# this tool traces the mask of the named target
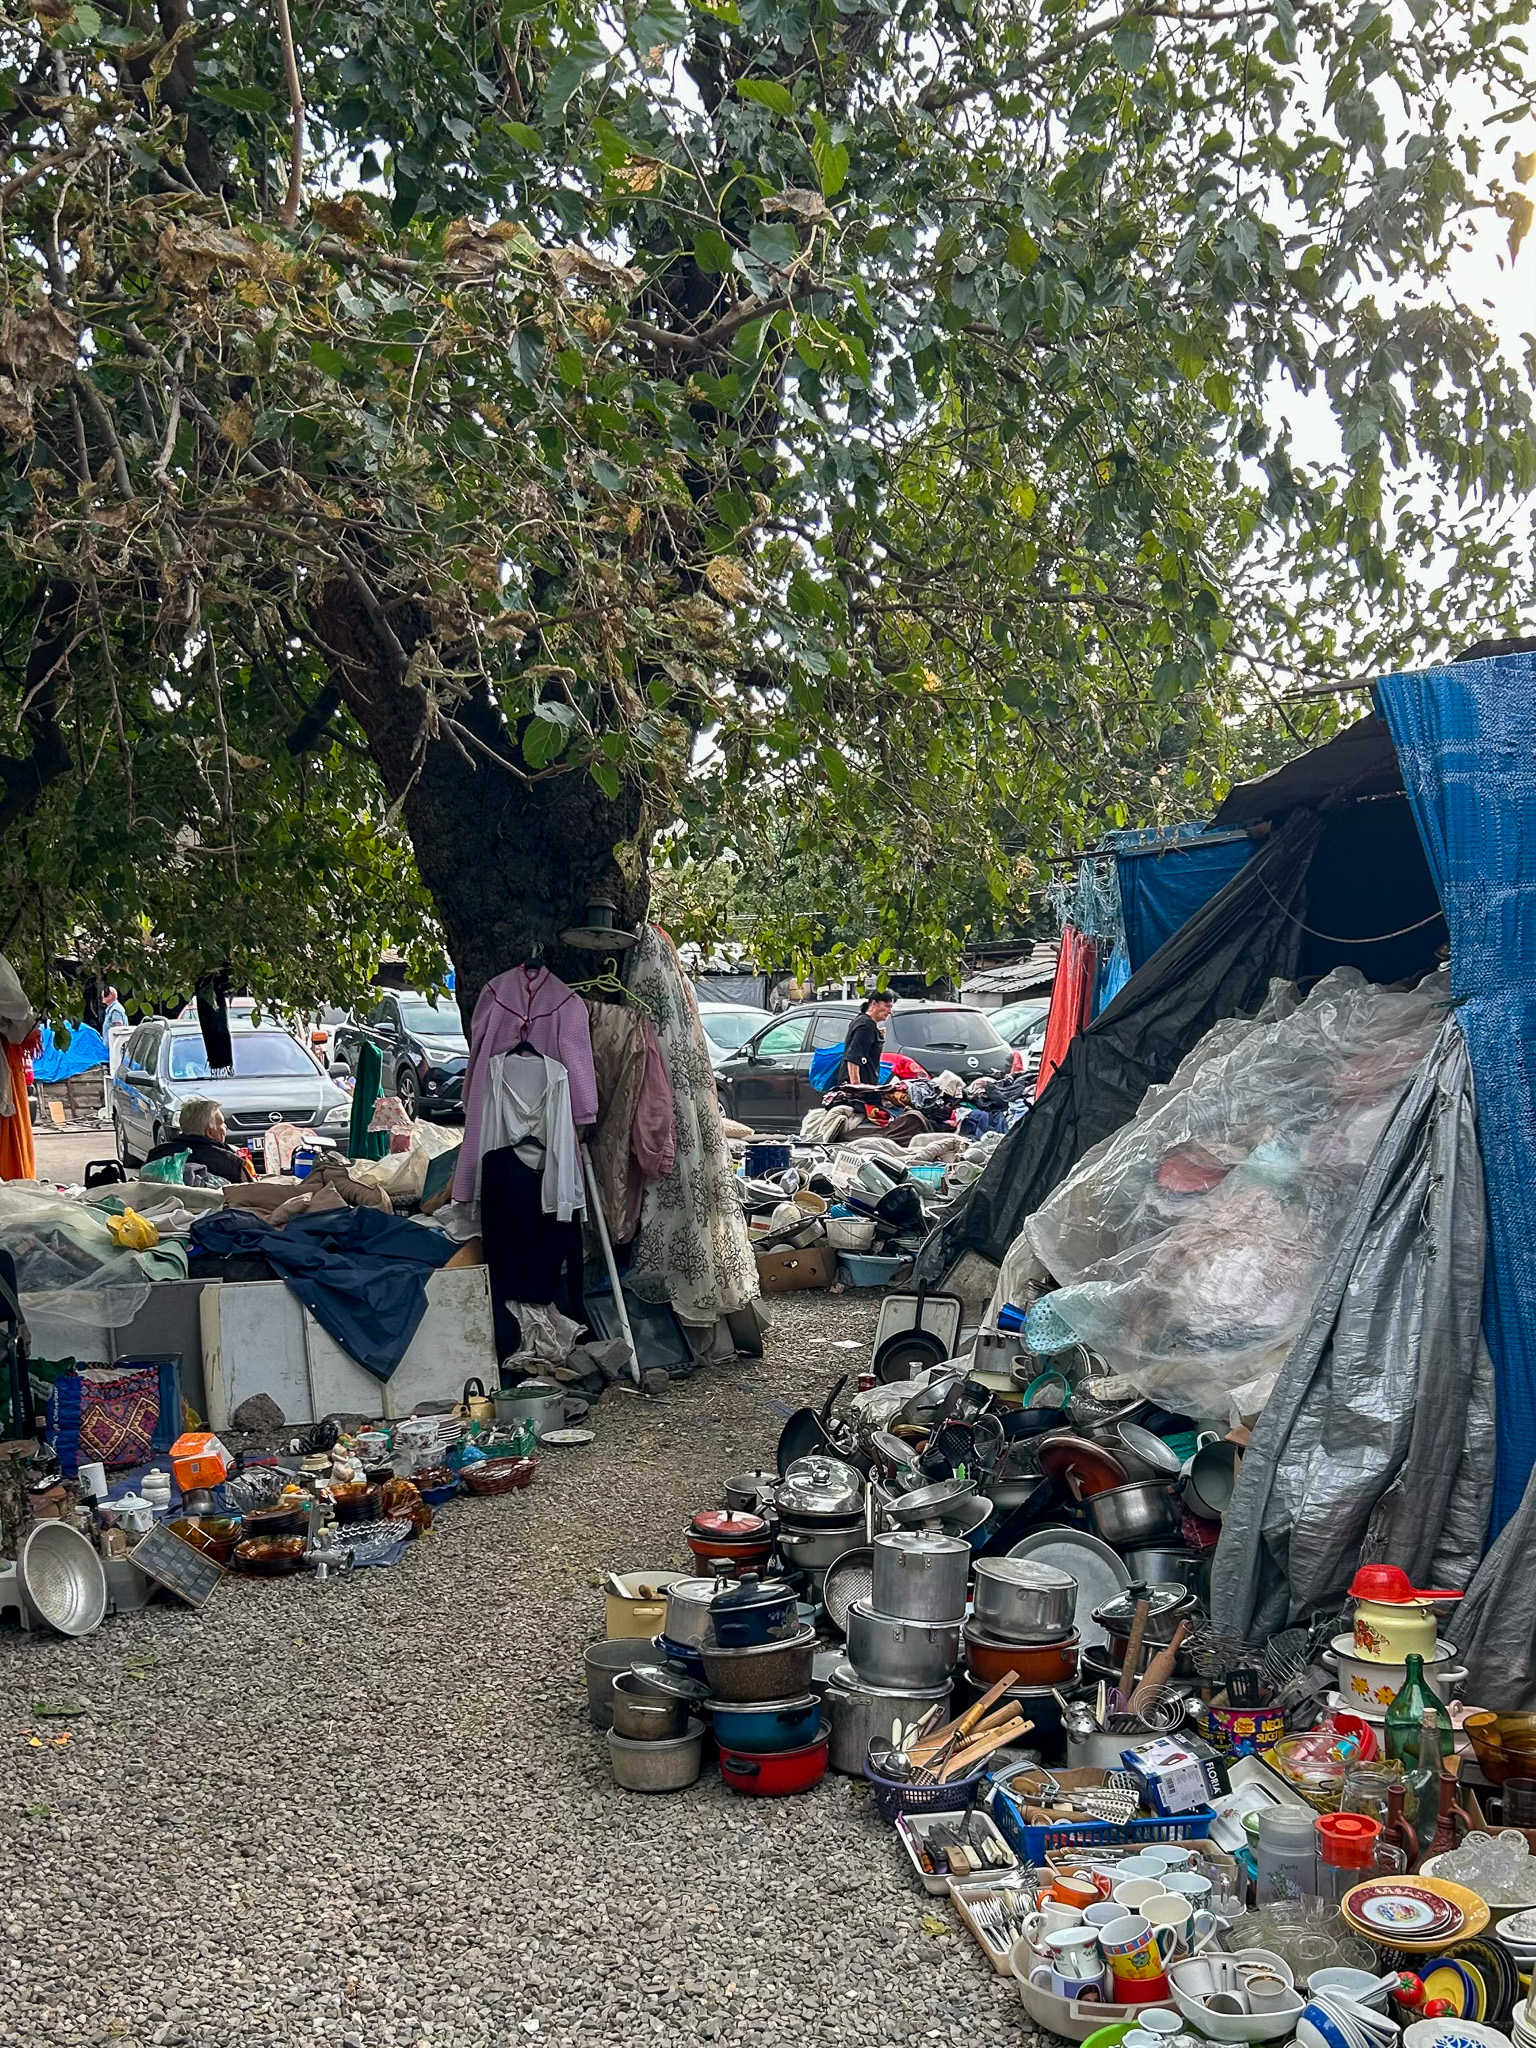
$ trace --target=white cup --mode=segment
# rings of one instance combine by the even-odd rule
[[[78,1466],[77,1479],[81,1495],[98,1501],[107,1498],[108,1484],[104,1465],[100,1463],[88,1463]]]
[[[1112,1900],[1101,1901],[1087,1908],[1081,1917],[1085,1923],[1096,1928],[1101,1928],[1124,1916],[1126,1909],[1123,1903]]]
[[[1169,1872],[1164,1878],[1164,1891],[1188,1898],[1195,1907],[1208,1905],[1213,1888],[1211,1880],[1197,1873],[1175,1870]]]
[[[1121,1907],[1123,1913],[1138,1912],[1143,1910],[1146,1901],[1163,1895],[1163,1889],[1160,1879],[1139,1875],[1116,1883],[1112,1895],[1113,1901]]]
[[[1246,1976],[1245,1985],[1251,2012],[1256,2014],[1280,2010],[1293,2002],[1296,1996],[1291,1987],[1272,1971],[1256,1970]]]
[[[1179,2013],[1165,2007],[1156,2007],[1138,2013],[1137,2026],[1155,2036],[1167,2039],[1184,2031],[1185,2023]]]
[[[1193,1850],[1179,1845],[1161,1845],[1157,1852],[1164,1860],[1167,1870],[1187,1870],[1197,1862],[1197,1853]]]

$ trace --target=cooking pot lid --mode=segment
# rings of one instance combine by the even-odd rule
[[[759,1516],[735,1510],[717,1509],[701,1511],[694,1516],[691,1527],[693,1533],[712,1538],[726,1538],[740,1541],[760,1537],[766,1533],[766,1522]]]
[[[841,1460],[829,1456],[813,1454],[795,1461],[789,1466],[780,1485],[777,1498],[781,1510],[822,1515],[848,1514],[857,1511],[862,1501],[863,1479],[857,1469]]]
[[[878,1685],[861,1676],[850,1663],[845,1661],[835,1668],[829,1683],[840,1691],[896,1699],[939,1699],[947,1697],[952,1692],[952,1683],[947,1679],[934,1686],[907,1686],[891,1688]]]
[[[792,1588],[776,1582],[762,1583],[754,1572],[745,1572],[736,1586],[717,1592],[710,1604],[712,1614],[724,1610],[731,1614],[740,1614],[766,1609],[786,1608],[793,1605],[795,1596]]]
[[[874,1540],[874,1548],[918,1556],[969,1555],[970,1546],[961,1539],[944,1533],[938,1529],[925,1528],[881,1533]]]
[[[1163,1582],[1139,1589],[1139,1596],[1149,1600],[1148,1622],[1168,1617],[1193,1603],[1193,1596],[1188,1588],[1181,1583]],[[1093,1618],[1118,1634],[1127,1634],[1132,1625],[1138,1598],[1138,1588],[1132,1587],[1104,1605],[1093,1610]]]
[[[721,1588],[721,1580],[711,1577],[686,1577],[675,1581],[665,1589],[668,1600],[676,1600],[681,1604],[709,1607],[715,1595]]]
[[[1163,1439],[1142,1425],[1123,1421],[1117,1428],[1117,1433],[1123,1445],[1153,1469],[1167,1477],[1176,1477],[1181,1469],[1181,1461],[1176,1451]]]
[[[1077,1580],[1064,1571],[1023,1558],[1005,1557],[978,1560],[975,1568],[977,1575],[1026,1590],[1044,1593],[1077,1593]]]
[[[746,1715],[791,1716],[809,1711],[818,1704],[816,1696],[808,1691],[802,1695],[777,1700],[754,1702],[741,1702],[721,1700],[711,1700],[711,1710],[717,1714]]]
[[[706,1684],[671,1665],[659,1664],[636,1665],[633,1675],[640,1683],[659,1694],[694,1706],[710,1698],[710,1690]]]

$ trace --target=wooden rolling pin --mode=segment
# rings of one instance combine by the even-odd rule
[[[1132,1711],[1136,1711],[1136,1698],[1146,1691],[1166,1685],[1173,1676],[1180,1646],[1191,1631],[1191,1623],[1186,1619],[1181,1619],[1177,1624],[1169,1644],[1155,1653],[1148,1663],[1146,1670],[1131,1699]]]
[[[1127,1708],[1136,1677],[1151,1607],[1150,1598],[1143,1596],[1135,1601],[1126,1652],[1121,1670],[1118,1689]]]

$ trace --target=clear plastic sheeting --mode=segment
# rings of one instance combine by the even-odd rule
[[[1215,1629],[1235,1640],[1258,1640],[1282,1627],[1342,1609],[1353,1572],[1362,1561],[1400,1564],[1415,1584],[1464,1588],[1476,1569],[1490,1512],[1494,1459],[1493,1374],[1479,1326],[1487,1225],[1470,1068],[1459,1025],[1448,1018],[1387,1128],[1341,1228],[1310,1316],[1285,1363],[1245,1454],[1212,1569],[1211,1604]],[[1527,1550],[1522,1561],[1524,1626],[1529,1644],[1536,1604]],[[1467,1602],[1447,1631],[1463,1653]]]
[[[1295,1006],[1277,990],[1254,1020],[1223,1019],[1185,1060],[1168,1083],[1150,1091],[1133,1120],[1087,1155],[1025,1225],[1031,1250],[1060,1285],[1048,1300],[1060,1325],[1145,1393],[1178,1412],[1224,1418],[1245,1389],[1275,1373],[1306,1320],[1376,1144],[1439,1029],[1450,993],[1444,976],[1431,976],[1412,992],[1382,989],[1341,967]]]
[[[150,1285],[144,1266],[186,1275],[185,1255],[175,1248],[143,1255],[122,1251],[113,1243],[102,1212],[34,1182],[0,1183],[0,1245],[15,1257],[22,1310],[28,1323],[32,1356],[49,1359],[111,1357],[110,1332],[127,1327],[149,1299]]]

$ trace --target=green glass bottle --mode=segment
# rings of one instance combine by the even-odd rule
[[[1388,1707],[1385,1725],[1387,1756],[1401,1763],[1406,1774],[1419,1767],[1421,1726],[1426,1712],[1433,1713],[1440,1735],[1440,1753],[1443,1758],[1451,1755],[1454,1748],[1453,1726],[1445,1705],[1428,1685],[1424,1677],[1423,1660],[1418,1653],[1409,1653],[1405,1659],[1405,1682]]]

